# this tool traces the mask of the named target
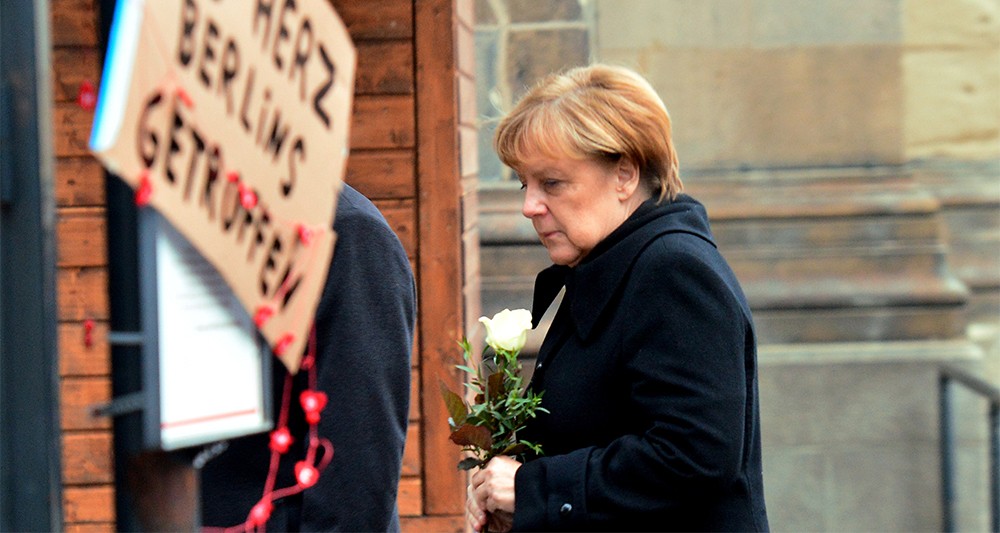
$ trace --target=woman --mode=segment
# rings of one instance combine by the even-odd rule
[[[498,126],[494,145],[502,161],[517,172],[525,192],[523,214],[531,220],[554,265],[538,274],[532,313],[536,322],[564,286],[565,294],[540,349],[530,387],[544,392],[542,405],[550,412],[534,419],[520,437],[541,444],[544,454],[522,462],[499,456],[471,477],[466,517],[473,530],[688,530],[768,530],[762,483],[755,340],[750,310],[735,276],[714,245],[704,206],[682,193],[667,109],[649,84],[632,70],[596,64],[548,77],[530,91]]]

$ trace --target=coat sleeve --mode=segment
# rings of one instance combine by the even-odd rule
[[[303,492],[302,529],[337,531],[398,531],[397,493],[408,420],[410,368],[415,318],[415,290],[410,264],[401,243],[371,203],[356,195],[342,197],[335,226],[337,241],[327,283],[316,314],[318,388],[328,393],[329,401],[318,426],[319,433],[333,442],[334,458],[315,486]]]
[[[731,286],[735,279],[727,276],[728,268],[713,248],[707,256],[698,243],[667,247],[662,238],[651,245],[636,264],[613,321],[623,324],[619,363],[628,397],[622,417],[641,430],[620,436],[604,447],[583,448],[564,455],[540,458],[522,465],[517,474],[515,528],[529,530],[552,529],[572,530],[589,529],[602,524],[635,524],[649,527],[649,518],[668,516],[697,502],[720,497],[740,474],[744,451],[744,434],[747,428],[748,370],[744,360],[745,343],[753,341],[749,319],[743,310],[739,289]],[[660,524],[666,529],[679,524]]]

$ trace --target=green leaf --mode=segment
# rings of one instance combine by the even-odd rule
[[[463,383],[464,387],[469,390],[476,394],[481,394],[482,390],[479,384],[475,379],[470,383]]]
[[[464,424],[468,415],[468,411],[464,401],[460,396],[450,390],[442,380],[440,383],[441,392],[449,414],[455,426],[460,426]]]
[[[483,464],[480,460],[474,457],[470,457],[462,460],[457,465],[459,470],[466,471],[479,466]]]
[[[540,444],[535,444],[528,441],[522,441],[520,442],[529,448],[538,455],[543,455],[542,448]]]
[[[474,446],[484,450],[488,450],[492,447],[493,441],[489,428],[467,424],[463,424],[450,434],[450,441],[461,446]]]

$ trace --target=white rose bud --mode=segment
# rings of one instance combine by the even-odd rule
[[[486,326],[486,343],[496,351],[519,352],[525,345],[527,338],[527,331],[532,328],[531,313],[525,309],[518,309],[513,311],[505,309],[492,318],[482,317],[478,320]]]

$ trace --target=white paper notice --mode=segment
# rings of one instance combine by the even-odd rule
[[[270,429],[264,390],[263,361],[271,352],[257,340],[254,324],[221,276],[200,254],[161,217],[157,217],[159,229],[156,246],[157,261],[161,445],[166,450],[201,444]]]

